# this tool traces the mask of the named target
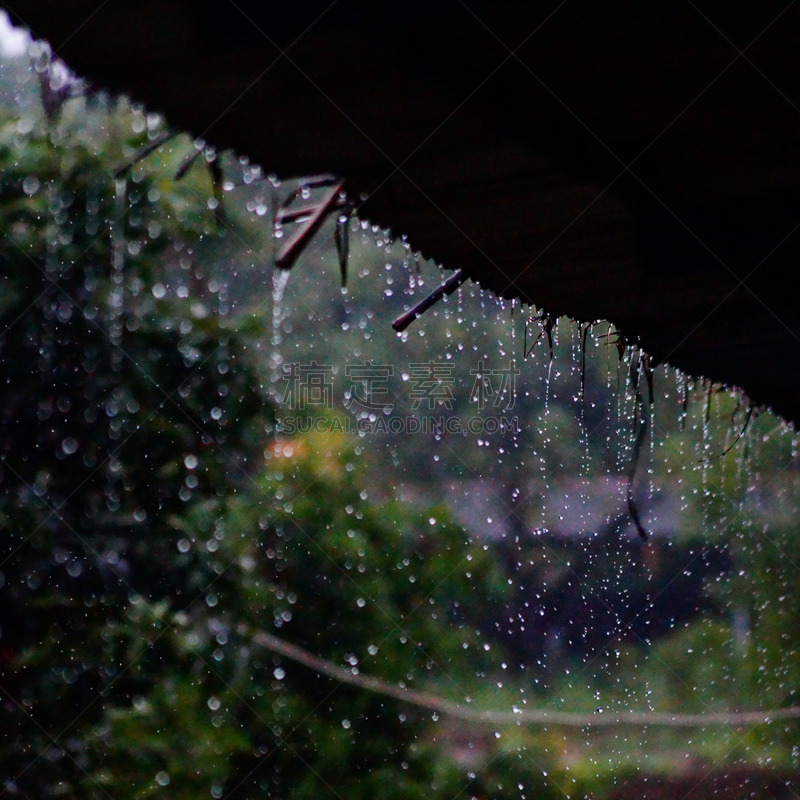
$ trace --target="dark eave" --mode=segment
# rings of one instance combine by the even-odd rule
[[[285,3],[216,0],[28,0],[5,5],[14,20],[48,42],[78,74],[164,113],[172,125],[247,156],[282,177],[331,172],[346,178],[352,194],[368,196],[358,214],[408,237],[412,247],[506,297],[517,296],[549,311],[586,320],[609,319],[654,355],[690,372],[744,388],[754,400],[800,422],[800,312],[792,287],[800,238],[800,7],[779,2],[700,2],[480,0],[382,3],[349,0]]]

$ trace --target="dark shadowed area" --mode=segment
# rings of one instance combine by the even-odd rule
[[[745,388],[752,398],[795,420],[800,419],[800,316],[789,288],[796,266],[800,212],[800,10],[794,4],[703,1],[665,5],[577,0],[370,3],[353,0],[291,4],[173,0],[122,2],[31,0],[3,4],[14,20],[48,41],[75,71],[101,87],[125,92],[220,149],[230,148],[284,178],[327,171],[346,177],[360,216],[407,237],[413,248],[506,297],[517,297],[557,315],[611,320],[655,357],[695,374]]]

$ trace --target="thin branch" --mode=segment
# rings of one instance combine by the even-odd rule
[[[649,372],[649,357],[640,350],[635,369],[632,352],[629,374],[634,392],[635,399],[634,432],[638,423],[639,429],[635,438],[631,460],[626,494],[627,504],[630,516],[641,539],[646,542],[650,536],[642,523],[639,511],[633,493],[634,484],[641,451],[647,435],[649,416],[652,412],[653,397],[651,372]],[[647,376],[648,386],[650,393],[650,406],[646,406],[640,389],[640,380],[642,371]],[[641,409],[641,422],[637,421]]]
[[[720,453],[707,459],[700,459],[698,463],[709,463],[726,455],[735,447],[745,434],[752,418],[754,407],[751,401],[743,427],[732,443]]]
[[[178,135],[176,132],[165,132],[155,140],[141,150],[129,161],[114,172],[114,177],[118,178],[125,174],[137,164],[155,151],[163,145],[170,139]]]
[[[700,727],[716,725],[739,726],[766,724],[779,720],[800,718],[800,705],[769,711],[751,711],[696,714],[684,714],[668,712],[642,712],[604,713],[600,710],[594,714],[537,709],[524,709],[505,711],[479,710],[429,694],[398,687],[380,679],[353,672],[268,633],[259,631],[252,641],[272,652],[285,657],[331,679],[424,708],[443,713],[468,722],[497,725],[518,724],[542,725],[547,724],[575,727],[607,727],[626,724],[639,726],[658,725],[673,727]]]

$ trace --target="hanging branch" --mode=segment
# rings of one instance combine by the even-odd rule
[[[685,374],[684,379],[682,407],[680,418],[679,431],[684,433],[686,420],[688,415],[689,399],[689,378]]]
[[[600,338],[606,338],[608,341],[612,335],[617,337],[613,343],[617,349],[620,363],[623,359],[628,345],[628,341],[622,332],[618,330],[611,330],[611,326],[609,324],[609,329],[606,334],[602,334]]]
[[[525,321],[525,335],[523,347],[524,358],[526,359],[532,352],[535,346],[543,335],[547,336],[550,353],[550,359],[552,363],[554,355],[553,344],[553,331],[555,324],[555,320],[545,312],[537,316]],[[527,348],[528,329],[528,322],[537,322],[541,322],[540,331],[530,348]]]
[[[647,434],[647,419],[643,417],[634,444],[626,495],[628,511],[636,529],[641,539],[646,542],[649,538],[649,535],[642,523],[639,511],[633,495],[633,486],[639,458],[641,450]]]
[[[258,632],[254,638],[254,643],[274,653],[285,657],[331,679],[423,708],[449,715],[467,722],[498,725],[516,724],[557,725],[576,727],[608,727],[620,725],[684,727],[702,727],[714,725],[739,726],[765,724],[780,720],[800,718],[800,705],[768,711],[717,712],[704,714],[684,714],[668,712],[638,712],[604,713],[599,709],[594,713],[566,712],[542,709],[523,709],[508,711],[480,710],[426,693],[400,688],[381,679],[353,672],[266,632]]]
[[[540,327],[539,333],[530,348],[529,350],[527,345],[528,335],[528,322],[531,321],[526,319],[524,328],[523,351],[523,359],[527,359],[530,354],[532,353],[535,346],[544,333],[543,329]]]
[[[633,387],[635,400],[634,431],[638,425],[638,431],[635,437],[626,493],[627,505],[630,516],[641,539],[646,542],[650,537],[642,523],[639,511],[633,495],[633,487],[641,450],[646,438],[648,426],[648,418],[645,408],[645,403],[640,388],[640,373],[645,372],[651,406],[653,401],[652,373],[649,356],[640,350],[635,369],[633,358],[631,360],[629,375]],[[639,421],[639,414],[641,408],[641,421]]]
[[[732,443],[720,453],[707,459],[700,459],[698,463],[709,463],[725,456],[735,447],[742,438],[747,430],[753,416],[754,406],[751,401],[743,427]],[[734,411],[734,416],[739,407],[737,404],[737,408]]]
[[[642,352],[640,358],[641,369],[645,377],[648,390],[648,398],[650,407],[654,406],[654,395],[653,366],[651,357],[648,353]]]
[[[583,402],[585,393],[586,363],[586,347],[588,334],[590,327],[590,323],[586,323],[580,330],[580,346],[581,360],[580,383],[580,396],[581,402]]]

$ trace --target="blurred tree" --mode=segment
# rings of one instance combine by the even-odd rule
[[[494,708],[536,700],[566,710],[758,707],[794,702],[796,523],[780,496],[796,490],[797,473],[787,470],[771,490],[759,477],[797,451],[766,414],[745,426],[746,405],[698,385],[707,406],[683,405],[684,432],[674,416],[675,397],[658,382],[655,415],[661,427],[646,466],[652,502],[662,487],[681,501],[684,518],[668,508],[658,537],[646,547],[626,540],[622,517],[584,524],[574,513],[550,534],[541,530],[544,508],[579,475],[580,514],[593,510],[586,496],[628,469],[634,397],[625,393],[625,367],[589,365],[568,322],[554,348],[518,384],[512,412],[534,423],[509,440],[410,434],[370,439],[328,433],[276,439],[263,382],[276,397],[281,359],[324,358],[332,367],[367,359],[394,365],[452,359],[453,381],[470,388],[476,363],[455,354],[515,358],[514,330],[480,298],[456,297],[417,322],[414,337],[378,337],[377,330],[412,294],[385,260],[388,245],[379,236],[381,269],[356,245],[353,275],[377,273],[368,291],[321,295],[319,273],[290,285],[293,314],[274,308],[271,348],[254,317],[232,314],[233,294],[211,264],[224,257],[227,274],[236,274],[244,238],[279,199],[253,167],[237,163],[242,185],[222,206],[201,153],[185,138],[166,139],[156,114],[73,97],[45,115],[0,119],[0,281],[0,525],[0,699],[6,715],[0,736],[0,763],[9,791],[35,796],[319,797],[451,797],[465,788],[474,797],[562,796],[557,761],[573,761],[568,785],[603,780],[595,756],[564,754],[588,743],[556,732],[462,728],[383,695],[341,684],[269,648],[275,634],[346,670]],[[760,729],[699,737],[690,750],[713,762],[734,746],[786,762],[797,759],[795,730]],[[593,740],[610,772],[648,752],[685,752],[685,741],[657,732],[646,738],[615,732]],[[466,396],[446,416],[469,420],[476,412]],[[744,446],[723,459],[733,420]],[[397,414],[414,412],[398,395]]]
[[[214,222],[206,208],[209,186],[199,173],[175,184],[174,156],[165,150],[139,162],[136,156],[161,134],[154,121],[136,110],[98,106],[25,124],[10,118],[0,124],[0,159],[4,175],[0,206],[8,234],[0,242],[3,335],[0,341],[0,425],[2,550],[0,683],[5,720],[0,741],[0,766],[12,796],[145,797],[169,787],[171,797],[263,796],[264,790],[293,797],[450,797],[468,780],[478,794],[490,792],[434,744],[435,721],[397,701],[337,684],[268,652],[258,632],[277,630],[294,642],[356,671],[360,661],[386,680],[411,685],[418,676],[459,699],[477,689],[499,659],[473,622],[506,594],[507,584],[487,548],[475,545],[443,508],[411,512],[397,502],[369,504],[365,471],[351,439],[270,443],[271,420],[247,346],[248,321],[228,318],[222,294],[193,258],[192,249]]]
[[[235,492],[261,446],[269,416],[240,332],[212,307],[216,303],[190,253],[199,231],[197,188],[183,187],[181,199],[158,160],[124,169],[132,154],[149,142],[144,115],[124,107],[86,109],[88,121],[64,116],[56,123],[5,118],[0,126],[0,158],[4,176],[0,200],[6,234],[0,241],[3,334],[0,343],[0,426],[2,549],[2,680],[8,717],[3,729],[3,772],[11,777],[47,750],[47,770],[31,769],[45,783],[30,786],[34,794],[47,795],[67,761],[48,740],[88,707],[86,721],[97,719],[102,704],[92,705],[116,669],[96,628],[119,618],[134,594],[165,603],[184,593],[187,575],[173,560],[175,533],[165,520],[204,498]],[[130,696],[131,684],[126,678],[113,685],[118,696]]]

